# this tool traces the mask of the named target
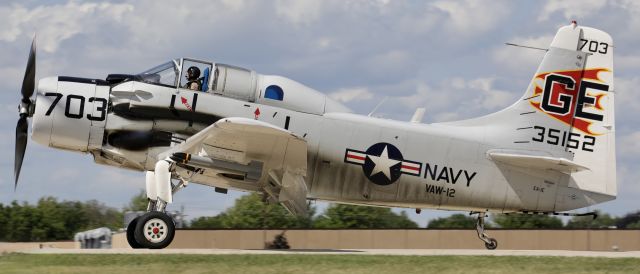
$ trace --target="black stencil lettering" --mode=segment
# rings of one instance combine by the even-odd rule
[[[573,90],[575,87],[575,81],[571,77],[554,74],[550,74],[546,76],[545,82],[545,86],[541,103],[541,107],[544,111],[558,114],[565,115],[569,113],[571,108],[572,96],[565,94],[558,94],[558,100],[561,105],[555,105],[551,104],[552,93],[554,89],[554,84],[559,84],[564,85],[566,89]]]

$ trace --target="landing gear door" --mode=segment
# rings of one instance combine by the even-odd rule
[[[213,78],[213,64],[209,62],[193,59],[183,58],[181,62],[181,74],[179,80],[179,88],[207,92],[211,89],[211,85]]]

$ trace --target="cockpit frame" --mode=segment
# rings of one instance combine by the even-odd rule
[[[200,78],[202,79],[202,83],[201,87],[199,91],[207,92],[211,89],[213,78],[214,63],[212,62],[191,58],[180,58],[180,75],[178,79],[178,83],[177,88],[186,89],[186,81],[183,85],[183,82],[186,78],[186,72],[189,67],[194,66],[198,67],[201,71]]]
[[[135,80],[146,83],[156,85],[173,88],[186,89],[184,82],[187,69],[191,66],[195,66],[199,68],[201,72],[200,78],[202,78],[201,87],[199,91],[208,92],[210,91],[216,74],[214,70],[216,65],[212,62],[191,58],[178,58],[151,68],[135,75]]]

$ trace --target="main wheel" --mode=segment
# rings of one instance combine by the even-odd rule
[[[172,218],[166,214],[161,212],[153,211],[154,212],[149,212],[139,217],[134,233],[135,240],[144,247],[152,249],[161,249],[167,247],[173,240],[175,233],[175,225]]]
[[[485,243],[485,247],[489,250],[494,250],[496,249],[498,245],[497,240],[493,238],[489,238],[489,243]]]
[[[144,247],[138,243],[135,239],[134,233],[139,217],[135,217],[128,225],[126,231],[126,235],[127,241],[131,247],[135,249],[142,248]]]

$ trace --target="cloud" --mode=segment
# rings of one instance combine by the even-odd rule
[[[418,107],[426,107],[427,113],[427,117],[434,117],[435,121],[448,121],[460,118],[468,118],[481,115],[507,107],[518,98],[521,94],[505,91],[495,87],[496,78],[490,77],[482,77],[469,80],[458,77],[449,79],[445,79],[436,86],[431,86],[424,83],[419,83],[414,93],[406,96],[401,96],[394,99],[410,109],[414,109]]]
[[[389,51],[369,57],[366,62],[366,67],[372,71],[385,72],[396,70],[398,70],[407,65],[407,63],[411,61],[411,55],[406,51],[394,49]]]
[[[511,8],[509,3],[505,1],[484,1],[464,0],[462,1],[438,1],[433,3],[433,7],[447,14],[448,21],[443,24],[445,27],[453,29],[458,33],[471,34],[480,34],[477,32],[483,32],[493,28],[499,22],[508,16]]]
[[[276,12],[279,16],[283,17],[293,24],[300,25],[310,24],[312,22],[316,20],[320,17],[323,1],[307,0],[278,0],[276,3]]]
[[[536,67],[541,62],[545,52],[532,49],[510,46],[504,46],[502,45],[493,50],[492,58],[495,63],[510,69],[523,70],[527,70],[529,71]],[[541,48],[545,49],[549,47],[554,37],[555,36],[550,34],[534,37],[514,37],[509,39],[508,42],[520,45]]]
[[[373,94],[366,88],[359,87],[361,88],[350,88],[340,89],[334,92],[329,93],[329,97],[337,101],[345,103],[350,102],[354,100],[369,100],[373,98]]]
[[[493,87],[494,78],[480,78],[471,80],[468,84],[468,88],[475,89],[482,91],[482,95],[475,98],[474,102],[483,108],[481,109],[490,110],[496,110],[501,107],[506,107],[511,103],[515,101],[514,93],[506,92],[508,91],[499,90]]]
[[[640,129],[639,131],[635,131],[621,136],[617,136],[618,141],[617,148],[618,156],[623,159],[630,159],[635,161],[640,160]],[[620,133],[617,134],[620,135]]]
[[[243,0],[221,0],[221,4],[222,2],[223,6],[228,7],[233,10],[237,10],[236,11],[246,8],[246,2]]]
[[[571,20],[583,18],[587,17],[593,13],[603,8],[607,4],[607,0],[565,0],[563,1],[548,1],[542,9],[538,18],[538,22],[539,21],[549,20],[550,16],[557,12],[561,13],[567,19]]]
[[[91,3],[77,3],[73,0],[63,5],[46,5],[38,6],[32,9],[28,9],[21,5],[15,5],[8,7],[0,7],[0,17],[8,18],[7,23],[0,25],[0,41],[13,42],[21,35],[31,35],[36,32],[38,36],[38,44],[40,48],[47,52],[55,52],[63,41],[81,33],[101,31],[99,26],[107,24],[109,22],[122,22],[126,15],[133,10],[133,6],[129,4]]]
[[[628,130],[637,129],[640,122],[640,117],[634,114],[640,113],[640,93],[637,91],[640,86],[640,77],[634,77],[630,78],[624,77],[615,77],[614,81],[616,116],[616,126],[618,130]]]
[[[429,98],[429,101],[436,105],[440,105],[440,102],[446,103],[447,100],[446,97],[438,96],[438,92],[432,90],[432,88],[425,83],[419,83],[416,88],[415,93],[408,95],[399,97],[395,99],[404,105],[411,108],[423,107],[428,99],[425,98]]]
[[[614,69],[617,70],[633,70],[640,69],[640,55],[617,55],[615,61],[616,61]]]

